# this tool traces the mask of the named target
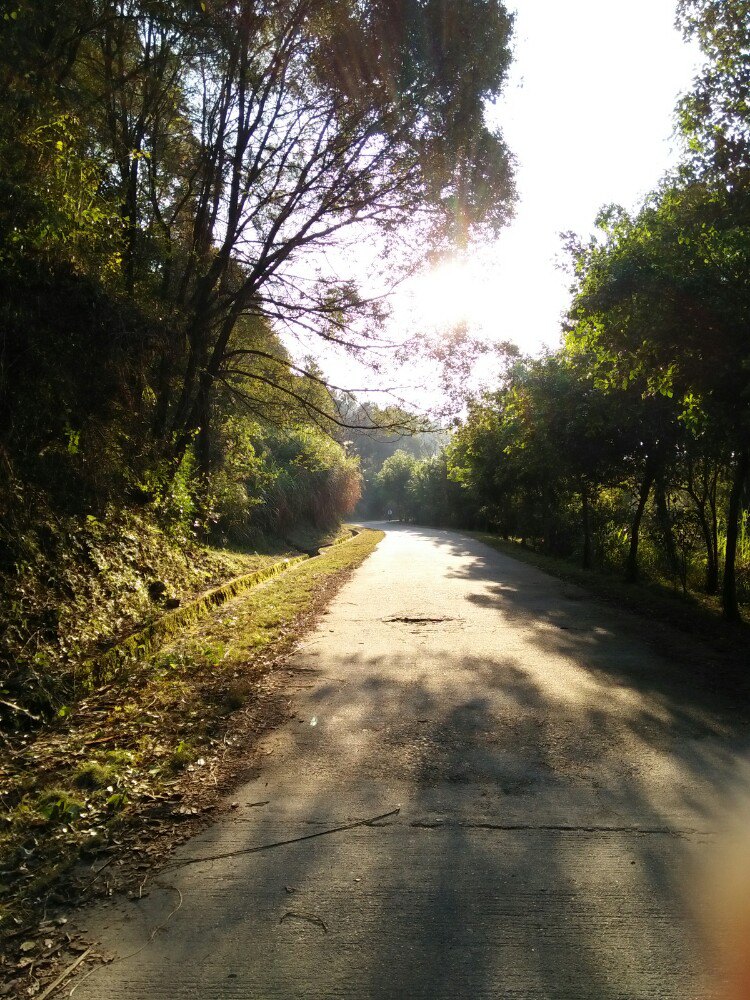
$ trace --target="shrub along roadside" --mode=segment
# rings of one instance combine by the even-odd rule
[[[3,886],[0,901],[0,940],[6,939],[0,971],[26,978],[45,973],[41,955],[55,948],[50,961],[66,946],[54,924],[43,932],[51,946],[38,942],[33,929],[41,913],[54,920],[55,908],[77,900],[107,884],[104,876],[88,887],[93,871],[123,855],[130,858],[145,850],[160,831],[173,842],[180,837],[177,825],[215,805],[217,782],[226,779],[226,755],[235,734],[242,732],[243,758],[247,759],[254,732],[280,720],[263,710],[263,681],[348,574],[372,552],[383,534],[368,530],[223,605],[121,681],[106,686],[77,705],[70,715],[39,735],[4,751],[0,771],[0,868]],[[243,728],[243,720],[253,717],[251,732]]]

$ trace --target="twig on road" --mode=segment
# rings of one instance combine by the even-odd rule
[[[371,826],[380,821],[400,814],[400,807],[397,808],[386,813],[340,826],[297,837],[253,847],[236,850],[218,854],[185,858],[169,862],[165,865],[163,870],[171,870],[193,864],[219,860],[232,857],[264,851],[316,838],[365,826]]]
[[[44,1000],[52,994],[75,970],[87,957],[93,949],[93,944],[76,958],[74,962],[67,966],[59,976],[39,995],[38,1000]]]

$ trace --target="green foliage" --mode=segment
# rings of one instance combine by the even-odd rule
[[[571,312],[568,343],[572,351],[590,355],[605,385],[639,387],[644,399],[663,400],[661,409],[672,410],[671,430],[656,424],[648,450],[650,475],[659,509],[658,519],[670,569],[686,589],[694,542],[686,533],[681,504],[670,505],[664,482],[672,464],[691,482],[695,460],[722,462],[728,544],[724,558],[723,599],[726,616],[737,617],[737,539],[743,523],[743,498],[750,461],[750,349],[746,333],[750,319],[750,299],[746,277],[746,262],[750,253],[750,204],[743,190],[714,185],[709,177],[668,182],[632,219],[622,212],[604,222],[603,239],[576,250],[577,288]],[[700,498],[688,483],[686,489],[694,510],[687,521],[698,524],[705,541],[709,588],[714,589],[719,558],[715,476],[711,502],[705,487]],[[668,452],[680,443],[688,450],[674,461]]]
[[[39,796],[36,808],[40,815],[50,823],[73,822],[79,817],[85,807],[84,803],[68,792],[63,789],[49,789]]]
[[[180,740],[171,753],[167,762],[167,767],[171,770],[176,772],[185,768],[195,760],[198,755],[196,750],[189,740]]]
[[[313,425],[276,428],[256,424],[242,426],[242,433],[226,434],[224,440],[223,463],[211,479],[213,516],[217,535],[222,539],[249,542],[262,536],[287,535],[295,525],[308,524],[318,529],[331,528],[353,509],[359,499],[360,477],[357,460],[347,456],[343,447]]]
[[[683,170],[693,175],[729,186],[742,185],[747,176],[750,147],[750,76],[747,69],[750,56],[750,3],[746,0],[680,0],[678,7],[678,22],[686,36],[698,42],[705,60],[691,90],[678,105],[679,124],[686,140],[686,152]]]
[[[464,506],[462,492],[459,486],[450,479],[447,453],[443,451],[436,456],[417,462],[413,468],[408,487],[410,513],[413,518],[425,524],[444,526],[463,525],[468,521],[469,512]]]
[[[120,269],[122,221],[114,203],[103,196],[103,165],[90,156],[85,149],[85,131],[76,117],[64,112],[51,116],[45,108],[45,117],[28,124],[26,133],[16,139],[20,149],[16,151],[19,174],[10,193],[11,216],[5,223],[9,234],[1,261],[12,270],[23,271],[22,259],[27,256],[40,255],[56,262],[65,261],[81,272],[97,270],[104,282],[113,278]],[[6,185],[10,186],[12,179],[6,176]]]
[[[530,363],[514,373],[502,391],[475,404],[448,448],[449,474],[462,490],[463,524],[488,529],[551,553],[580,559],[585,564],[623,573],[637,557],[642,574],[688,589],[706,585],[708,564],[717,558],[711,536],[720,537],[721,499],[726,496],[728,470],[720,451],[714,452],[705,437],[693,437],[679,419],[679,408],[670,401],[641,395],[630,388],[596,389],[592,379],[579,382],[570,361],[563,358]],[[639,496],[646,497],[639,513]],[[640,544],[634,543],[640,529]]]
[[[128,802],[128,796],[123,792],[115,792],[107,798],[106,803],[107,809],[112,812],[119,812],[124,809]]]
[[[379,500],[379,505],[384,513],[398,519],[408,519],[410,514],[410,496],[409,487],[411,479],[417,465],[416,459],[402,450],[398,450],[385,460],[375,479],[375,486]]]
[[[392,432],[380,430],[363,432],[349,430],[352,450],[359,457],[362,476],[362,495],[355,515],[363,520],[384,517],[389,507],[394,505],[384,495],[378,480],[378,476],[385,462],[398,452],[410,456],[417,467],[436,458],[449,438],[449,433],[435,430],[415,431],[396,430]],[[403,412],[398,416],[392,412],[391,418],[399,420],[404,429],[419,425],[413,424],[414,418]]]

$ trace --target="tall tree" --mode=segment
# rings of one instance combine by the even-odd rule
[[[314,390],[302,390],[298,377],[319,386],[321,373],[247,336],[248,323],[260,317],[302,337],[360,351],[377,341],[380,312],[363,291],[326,269],[324,250],[338,246],[344,232],[392,243],[403,230],[421,253],[468,239],[483,228],[496,229],[508,218],[513,192],[511,161],[500,132],[488,124],[485,107],[501,90],[509,63],[512,20],[500,0],[244,0],[228,5],[217,0],[76,0],[72,4],[16,0],[0,41],[0,79],[6,86],[0,106],[3,200],[0,223],[6,248],[0,262],[10,285],[37,266],[47,293],[33,292],[32,301],[57,298],[51,286],[72,279],[106,301],[118,336],[110,341],[113,357],[102,360],[110,374],[121,373],[121,385],[104,395],[138,417],[123,437],[134,441],[133,454],[175,470],[187,452],[195,449],[204,478],[211,465],[216,392],[250,403],[272,389],[312,418],[348,424],[345,408],[318,407]],[[24,298],[16,294],[2,358],[28,357]],[[98,353],[107,354],[103,336],[74,374],[99,382]],[[18,400],[9,375],[0,367],[0,415]],[[59,413],[68,410],[68,392],[60,391]]]
[[[626,383],[641,378],[649,392],[678,400],[687,412],[692,408],[705,412],[715,427],[721,429],[733,458],[733,484],[726,513],[727,539],[723,581],[723,611],[728,618],[738,617],[735,566],[739,519],[750,458],[750,350],[746,333],[750,322],[750,291],[746,263],[750,255],[750,228],[731,210],[732,193],[696,182],[664,187],[634,219],[622,213],[603,217],[605,240],[600,243],[594,241],[578,255],[578,287],[572,310],[573,326],[569,342],[597,355],[612,379]]]
[[[364,5],[323,0],[245,0],[234,6],[207,2],[201,15],[176,6],[116,0],[81,74],[90,91],[105,98],[96,139],[110,152],[127,234],[124,269],[129,288],[158,280],[167,309],[163,366],[156,389],[167,417],[171,448],[178,457],[210,418],[210,397],[217,381],[252,377],[256,354],[231,341],[240,316],[258,313],[348,347],[353,343],[346,321],[366,311],[366,301],[352,285],[329,276],[313,282],[310,260],[350,227],[420,227],[431,242],[465,240],[475,226],[499,226],[507,218],[512,186],[508,154],[500,134],[487,126],[484,105],[500,91],[508,63],[511,20],[499,1],[382,0]],[[205,433],[199,433],[200,459],[206,465]]]

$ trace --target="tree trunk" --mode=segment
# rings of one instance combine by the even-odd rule
[[[716,488],[717,472],[715,466],[712,475],[704,469],[702,488],[700,492],[696,489],[692,467],[689,470],[686,491],[693,503],[704,540],[706,555],[706,568],[704,588],[707,594],[716,594],[718,590],[719,571],[718,552],[718,534],[716,512]]]
[[[549,487],[545,486],[542,495],[543,510],[542,515],[543,549],[547,554],[554,554],[555,550],[553,500]]]
[[[655,476],[655,461],[649,456],[646,461],[644,475],[639,494],[639,500],[631,527],[629,552],[626,567],[625,581],[635,583],[638,577],[638,551],[640,527]]]
[[[133,294],[135,286],[136,259],[138,232],[138,162],[137,158],[133,152],[126,178],[125,198],[122,211],[125,222],[125,242],[124,265],[123,269],[126,289],[129,295]]]
[[[706,561],[705,590],[707,594],[716,594],[718,587],[718,561],[712,538],[711,528],[703,510],[699,510],[698,515],[703,536],[706,548]]]
[[[655,478],[655,501],[657,517],[667,559],[670,574],[674,584],[679,574],[679,561],[671,525],[666,494],[666,485],[662,468]]]
[[[196,455],[198,471],[202,479],[207,482],[211,469],[210,423],[211,383],[211,378],[205,373],[201,376],[196,403],[197,419],[196,450]]]
[[[717,496],[717,485],[719,472],[718,465],[715,465],[711,481],[709,493],[710,523],[711,548],[713,556],[714,575],[710,577],[707,572],[707,592],[711,594],[719,593],[719,552],[718,529]]]
[[[722,593],[722,604],[724,618],[729,621],[740,621],[740,615],[737,601],[736,580],[736,553],[739,530],[739,519],[744,488],[750,466],[750,452],[746,446],[741,451],[737,459],[728,506],[726,548]]]
[[[584,541],[583,552],[583,560],[582,564],[584,569],[590,569],[592,560],[591,555],[590,507],[588,492],[588,488],[584,487],[582,494],[582,520]]]

